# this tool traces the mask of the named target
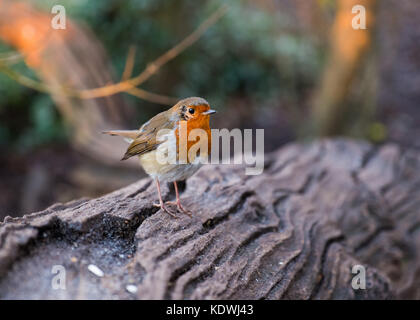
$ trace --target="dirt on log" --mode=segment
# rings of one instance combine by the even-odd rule
[[[357,299],[420,298],[420,152],[401,149],[394,145],[374,147],[366,143],[347,140],[327,140],[308,144],[292,144],[266,156],[264,174],[247,177],[244,166],[206,165],[183,186],[181,198],[194,214],[192,218],[181,214],[176,220],[152,205],[156,200],[155,186],[150,179],[144,179],[123,189],[93,200],[84,199],[65,204],[57,204],[43,211],[18,218],[7,218],[0,225],[0,298],[51,299],[281,299]],[[352,289],[353,266],[362,265],[366,271],[366,289]],[[65,270],[65,290],[53,288],[60,270]],[[163,187],[164,199],[174,199],[174,191],[168,186]]]

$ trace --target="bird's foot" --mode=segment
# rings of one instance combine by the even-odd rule
[[[192,216],[192,212],[186,209],[182,206],[180,202],[174,201],[170,201],[166,202],[166,204],[175,205],[177,206],[178,211],[189,216],[191,218]]]
[[[154,203],[153,206],[160,208],[165,212],[170,215],[170,216],[174,218],[178,218],[173,211],[169,210],[166,205],[167,204],[159,203]]]

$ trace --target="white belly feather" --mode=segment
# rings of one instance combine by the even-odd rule
[[[193,163],[182,164],[174,163],[165,163],[161,161],[158,161],[157,153],[165,150],[176,153],[176,143],[175,130],[173,130],[164,137],[165,141],[161,144],[158,149],[139,156],[141,166],[142,166],[146,173],[153,178],[157,178],[161,181],[165,181],[169,182],[185,180],[194,174],[202,165],[199,160]]]

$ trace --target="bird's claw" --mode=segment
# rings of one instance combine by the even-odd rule
[[[166,202],[166,204],[175,205],[177,206],[178,211],[189,216],[191,219],[192,215],[192,212],[184,208],[183,207],[179,202],[173,201],[170,201]]]
[[[175,214],[175,213],[168,209],[165,204],[155,203],[152,205],[155,207],[161,208],[161,209],[172,217],[174,218],[178,218]]]

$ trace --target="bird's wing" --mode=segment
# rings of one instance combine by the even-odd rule
[[[175,121],[168,119],[167,113],[163,112],[158,114],[143,125],[140,129],[136,138],[132,141],[127,150],[122,160],[124,160],[136,155],[141,155],[148,152],[156,149],[163,141],[157,141],[157,134],[160,129],[173,129],[175,125]]]

